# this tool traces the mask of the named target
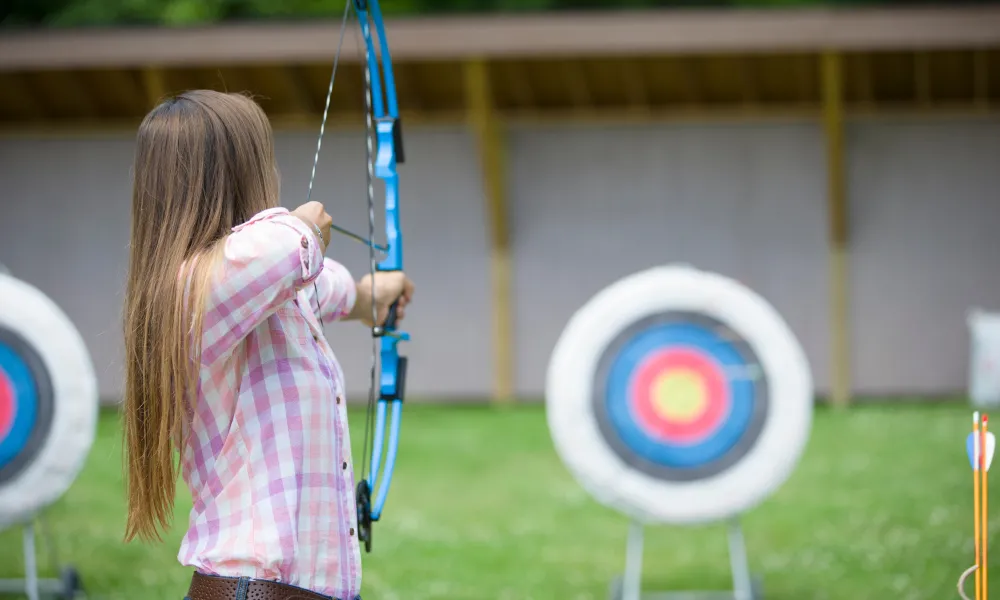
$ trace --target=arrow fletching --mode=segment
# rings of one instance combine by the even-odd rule
[[[985,470],[989,472],[994,455],[996,443],[995,435],[991,432],[985,432],[985,445],[984,452]]]
[[[966,445],[967,447],[967,453],[971,468],[976,472],[978,469],[978,441],[979,437],[978,433],[968,433]]]
[[[966,446],[967,454],[971,467],[973,471],[978,471],[979,459],[979,443],[980,437],[979,433],[980,417],[980,413],[976,410],[973,415],[973,426],[972,431],[967,437]]]

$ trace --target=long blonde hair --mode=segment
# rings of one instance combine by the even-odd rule
[[[123,408],[124,464],[128,509],[125,539],[161,539],[160,530],[170,526],[179,467],[176,452],[184,447],[187,419],[197,395],[204,306],[224,240],[231,228],[261,211],[278,205],[278,180],[271,128],[263,111],[250,97],[197,89],[163,101],[148,114],[139,127],[133,170],[132,219],[129,267],[124,308],[125,379]]]

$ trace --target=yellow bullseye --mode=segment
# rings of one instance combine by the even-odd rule
[[[702,377],[696,372],[686,369],[673,369],[657,377],[653,383],[651,393],[654,409],[659,416],[668,421],[680,423],[688,423],[693,421],[701,415],[707,406],[707,397],[706,390]]]

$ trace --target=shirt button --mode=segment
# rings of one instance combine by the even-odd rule
[[[349,535],[352,536],[355,534],[354,528],[350,528],[349,531]]]
[[[345,460],[342,464],[342,469],[345,470],[346,470],[348,465],[346,461]]]
[[[304,248],[308,248],[308,240],[304,236],[301,240],[301,246]]]
[[[341,396],[338,395],[336,398],[336,403],[339,404],[340,404],[342,400]]]

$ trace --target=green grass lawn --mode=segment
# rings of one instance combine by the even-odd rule
[[[409,405],[393,488],[382,522],[376,525],[373,554],[365,556],[365,600],[427,599],[576,600],[605,598],[608,583],[623,567],[627,519],[597,504],[579,488],[554,454],[541,405],[494,411],[485,407]],[[752,567],[763,576],[766,598],[791,600],[936,599],[957,598],[954,581],[973,560],[971,474],[963,451],[971,411],[962,406],[865,406],[840,413],[820,408],[807,452],[794,475],[777,494],[745,517],[745,532]],[[124,515],[117,412],[102,414],[98,438],[81,475],[67,495],[48,512],[62,560],[78,567],[92,599],[181,600],[191,575],[175,561],[189,502],[182,492],[175,526],[164,545],[121,544]],[[723,526],[691,528],[664,527],[647,530],[645,585],[658,589],[721,588],[729,584],[729,565]],[[0,532],[0,577],[20,576],[22,565],[19,531]],[[363,412],[352,412],[355,449],[362,443]],[[993,532],[1000,523],[999,491],[991,495]],[[1000,557],[1000,546],[989,556]]]

